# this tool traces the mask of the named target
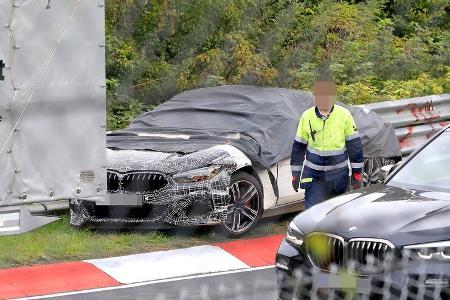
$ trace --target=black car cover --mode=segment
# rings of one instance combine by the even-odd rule
[[[107,138],[107,147],[115,149],[130,149],[188,153],[205,149],[218,144],[231,144],[245,153],[258,168],[269,168],[278,162],[289,157],[300,117],[303,112],[314,105],[312,94],[302,91],[278,88],[264,88],[252,86],[233,85],[198,89],[180,93],[151,111],[140,115],[126,129],[110,133]],[[392,126],[375,113],[361,108],[338,103],[351,111],[361,136],[365,157],[395,157],[401,155],[400,146]]]

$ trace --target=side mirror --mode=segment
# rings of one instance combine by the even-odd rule
[[[383,182],[385,182],[388,176],[393,169],[394,167],[393,163],[392,165],[388,165],[382,166],[380,170],[381,170],[380,172],[381,174],[380,173],[382,180],[383,178]]]
[[[381,178],[383,179],[383,182],[385,182],[387,178],[392,172],[400,163],[402,161],[400,161],[394,164],[382,166],[380,169]]]

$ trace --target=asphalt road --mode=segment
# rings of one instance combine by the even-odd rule
[[[175,299],[179,300],[194,299],[198,300],[205,299],[234,299],[245,300],[249,299],[260,300],[272,300],[277,298],[276,285],[275,268],[272,266],[262,268],[245,270],[241,271],[227,272],[211,275],[192,276],[188,278],[136,284],[106,289],[100,289],[78,293],[72,293],[51,297],[46,297],[46,299],[55,299],[74,300],[87,299],[91,300],[118,299],[141,299],[170,300]]]

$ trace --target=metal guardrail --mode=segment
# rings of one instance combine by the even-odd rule
[[[380,115],[394,126],[396,135],[399,140],[402,152],[402,155],[407,155],[423,143],[432,136],[450,123],[450,93],[445,94],[436,95],[392,101],[388,101],[364,105],[361,107],[375,112]]]

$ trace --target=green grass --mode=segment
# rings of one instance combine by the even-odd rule
[[[84,230],[75,229],[70,226],[68,216],[62,216],[60,220],[54,222],[30,232],[19,235],[0,237],[0,269],[14,267],[68,261],[74,261],[86,259],[98,258],[187,247],[207,244],[229,240],[218,232],[214,227],[184,228],[162,231],[149,230],[145,231],[105,231],[82,229]],[[270,218],[262,220],[245,238],[285,233],[288,225],[294,215],[290,214],[277,218]]]

